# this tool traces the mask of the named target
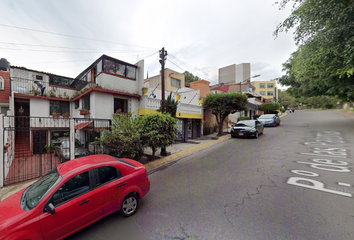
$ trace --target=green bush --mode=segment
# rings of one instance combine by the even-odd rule
[[[117,115],[113,114],[112,126],[110,130],[103,130],[103,136],[100,138],[96,138],[95,144],[99,144],[103,147],[104,153],[120,158],[130,158],[136,160],[140,160],[144,153],[144,146],[141,140],[135,124],[133,124],[133,120],[131,114],[121,114],[117,113]]]
[[[259,118],[261,116],[256,114],[254,115],[253,116],[254,121],[255,120]]]
[[[158,148],[165,148],[168,146],[172,145],[176,136],[175,132],[177,128],[177,119],[170,116],[170,114],[155,113],[153,114],[149,114],[136,118],[134,122],[140,135],[140,138],[145,146],[152,148],[152,160],[154,160],[155,154]]]

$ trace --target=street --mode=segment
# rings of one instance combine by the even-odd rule
[[[341,239],[345,240],[354,239],[354,201],[354,183],[353,164],[354,142],[354,118],[345,116],[339,111],[322,111],[298,110],[281,119],[280,127],[269,127],[264,129],[264,134],[257,139],[229,139],[210,148],[182,159],[172,166],[149,175],[151,182],[151,190],[141,202],[137,214],[129,218],[124,218],[117,213],[111,215],[68,238],[75,239],[141,239],[237,239],[243,240],[268,239]]]

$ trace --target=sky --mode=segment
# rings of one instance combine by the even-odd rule
[[[145,68],[144,77],[158,75],[161,68],[158,58],[158,51],[164,47],[167,52],[166,67],[179,72],[188,71],[214,84],[218,84],[218,69],[232,64],[251,63],[251,76],[262,75],[255,80],[272,80],[282,76],[282,65],[297,48],[293,40],[292,32],[282,33],[276,38],[273,33],[277,25],[292,13],[290,8],[280,10],[275,0],[177,0],[132,0],[128,1],[114,0],[0,0],[0,58],[4,58],[14,66],[21,66],[30,69],[75,78],[86,68],[103,54],[133,64],[144,58]]]

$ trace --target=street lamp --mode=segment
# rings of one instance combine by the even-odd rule
[[[252,76],[241,82],[240,83],[240,87],[239,92],[241,92],[241,87],[242,83],[246,82],[252,78],[255,78],[260,76],[262,75],[257,74],[259,75],[256,75]]]

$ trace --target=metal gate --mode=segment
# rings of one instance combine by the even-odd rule
[[[73,129],[70,129],[70,119],[61,117],[29,117],[17,116],[13,117],[5,116],[3,127],[4,131],[3,135],[4,143],[4,185],[12,184],[38,178],[44,175],[62,162],[69,160],[71,155],[72,150],[66,146],[71,146],[70,141],[70,133],[74,131],[75,141],[75,154],[75,158],[87,155],[102,153],[102,148],[99,144],[95,143],[96,138],[100,138],[103,130],[109,130],[112,123],[111,119],[91,119],[87,118],[73,119],[74,123]],[[51,143],[54,149],[48,149]]]
[[[60,158],[56,155],[54,150],[46,149],[55,138],[58,133],[62,133],[70,134],[69,123],[69,119],[48,117],[27,117],[17,116],[13,117],[5,116],[4,121],[3,132],[4,146],[4,185],[12,184],[37,178],[42,176],[60,163]]]

